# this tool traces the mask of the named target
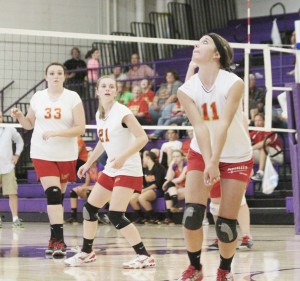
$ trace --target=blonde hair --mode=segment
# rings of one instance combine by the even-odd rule
[[[97,99],[99,100],[98,109],[99,113],[99,117],[100,119],[104,119],[105,117],[105,111],[102,104],[100,97]],[[115,87],[116,85],[116,80],[107,75],[103,75],[105,76],[101,76],[98,80],[97,79],[96,86],[97,91],[99,87],[101,82],[103,79],[107,79],[108,78],[113,80],[114,82],[115,80]]]

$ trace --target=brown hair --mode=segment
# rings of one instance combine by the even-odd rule
[[[105,113],[100,97],[97,99],[99,100],[98,109],[99,113],[99,117],[100,119],[104,119],[105,117]],[[101,80],[104,79],[109,78],[113,80],[114,82],[115,80],[115,86],[116,84],[116,80],[107,75],[105,75],[101,77],[97,80],[96,85],[96,89],[98,90]]]
[[[48,69],[52,66],[59,66],[63,68],[64,73],[65,75],[65,70],[66,70],[65,66],[63,64],[56,62],[52,62],[54,63],[51,63],[47,66],[45,70],[45,74],[47,75]]]
[[[227,40],[218,34],[214,33],[209,33],[208,36],[212,38],[216,46],[216,51],[218,51],[220,55],[220,60],[221,68],[228,71],[232,71],[231,67],[233,62],[233,51],[229,44]]]

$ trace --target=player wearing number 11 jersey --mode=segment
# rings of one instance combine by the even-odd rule
[[[220,264],[217,273],[216,281],[232,281],[231,264],[235,253],[237,237],[236,223],[242,197],[252,169],[253,163],[251,145],[248,133],[243,125],[242,98],[244,91],[244,83],[239,77],[232,73],[230,68],[233,54],[228,42],[214,32],[204,36],[195,44],[192,59],[189,65],[185,83],[179,88],[178,97],[194,129],[194,134],[190,147],[188,158],[188,170],[186,178],[185,207],[183,221],[185,240],[190,264],[177,281],[186,281],[191,280],[198,281],[203,280],[202,266],[200,262],[203,234],[202,223],[211,186],[220,180],[221,192],[221,201],[219,215],[216,224],[216,232],[219,240]],[[194,74],[196,68],[200,69]]]

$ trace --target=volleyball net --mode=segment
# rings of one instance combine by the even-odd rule
[[[52,62],[58,62],[63,63],[70,58],[70,52],[73,47],[79,47],[83,59],[88,50],[97,47],[100,51],[100,75],[111,73],[114,63],[121,63],[124,69],[130,66],[130,52],[137,52],[141,54],[141,59],[155,70],[157,74],[154,85],[156,91],[160,83],[165,82],[165,71],[171,69],[178,72],[181,81],[183,81],[192,53],[192,47],[197,41],[171,39],[108,35],[86,34],[30,30],[0,28],[0,86],[1,104],[0,109],[9,115],[6,109],[12,106],[19,98],[24,97],[17,103],[28,105],[30,99],[36,90],[45,89],[44,76],[44,71],[47,65]],[[294,132],[294,130],[272,127],[272,117],[275,111],[280,114],[280,108],[276,98],[279,93],[292,90],[291,88],[282,86],[287,82],[293,82],[295,77],[287,74],[292,71],[295,58],[296,50],[269,46],[264,44],[229,43],[234,51],[237,75],[244,79],[245,85],[244,106],[245,112],[249,112],[249,73],[255,74],[257,86],[264,88],[266,92],[265,103],[265,127],[261,130],[273,131]],[[144,126],[145,129],[154,129],[158,126]],[[0,126],[19,126],[16,124],[1,124]],[[91,124],[87,124],[87,129],[96,128]],[[163,54],[170,54],[170,49],[172,54],[164,59]],[[171,127],[162,126],[158,129],[166,129]],[[185,129],[190,127],[178,127],[175,129]]]

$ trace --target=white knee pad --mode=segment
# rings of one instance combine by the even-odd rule
[[[210,213],[214,216],[218,216],[219,212],[220,205],[212,202],[210,202]]]

